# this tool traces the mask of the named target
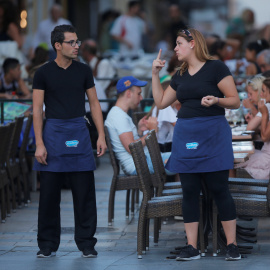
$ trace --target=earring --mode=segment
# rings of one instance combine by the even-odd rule
[[[192,49],[194,47],[189,47]]]

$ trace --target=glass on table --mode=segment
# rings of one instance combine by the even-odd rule
[[[240,109],[232,109],[234,110],[230,110],[231,120],[233,123],[235,127],[236,125],[238,124],[236,123],[241,121],[242,113]]]

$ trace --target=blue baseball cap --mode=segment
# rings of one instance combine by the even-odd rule
[[[147,81],[141,81],[132,76],[126,76],[122,78],[117,82],[116,89],[117,87],[117,93],[119,94],[125,91],[133,86],[136,86],[141,87],[146,85],[147,83]]]

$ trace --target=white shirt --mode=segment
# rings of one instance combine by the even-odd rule
[[[55,22],[50,18],[47,19],[42,21],[41,21],[39,25],[33,41],[33,48],[35,49],[39,44],[43,42],[47,43],[51,51],[53,48],[51,45],[51,33],[55,27],[59,25],[66,24],[71,25],[71,22],[63,18],[58,18],[60,19],[56,22]]]
[[[269,116],[269,120],[270,118],[270,103],[267,103],[265,104],[268,110]],[[262,117],[262,115],[260,111],[256,114],[256,116],[261,117]]]
[[[97,95],[98,99],[107,99],[106,95],[101,85],[100,86],[100,81],[97,81],[94,77],[94,81]],[[107,112],[109,104],[107,103],[109,102],[100,102],[100,104],[102,112]],[[85,108],[86,112],[88,112],[90,111],[90,107],[89,102],[85,102]],[[87,96],[85,93],[85,97],[87,100]]]
[[[123,43],[120,43],[120,47],[119,52],[124,55],[138,55],[138,50],[142,49],[142,35],[145,33],[146,29],[144,21],[138,17],[133,17],[125,15],[121,15],[116,19],[110,32],[111,35],[120,36],[123,31],[125,32],[124,39],[130,42],[133,46],[133,48],[129,49],[127,45]]]
[[[97,78],[113,78],[116,74],[116,72],[110,60],[106,59],[102,59],[99,63],[97,69]],[[103,90],[104,91],[106,90],[110,83],[110,80],[100,80],[98,81],[100,86]],[[92,70],[94,70],[98,59],[97,57],[93,57],[89,64]]]
[[[115,106],[109,111],[105,122],[105,126],[107,126],[114,153],[116,154],[116,157],[119,161],[121,167],[123,171],[127,174],[132,174],[135,169],[135,165],[132,157],[130,153],[126,151],[119,137],[122,134],[126,132],[132,132],[135,140],[139,139],[139,137],[136,126],[134,124],[131,117],[119,107]],[[145,151],[147,151],[145,147]]]
[[[158,131],[157,135],[158,143],[162,144],[172,142],[174,128],[175,127],[171,124],[176,122],[177,120],[177,113],[178,111],[170,106],[166,108],[158,111],[158,116],[156,115],[157,113],[157,107],[154,107],[152,114],[153,117],[157,117],[158,125]]]

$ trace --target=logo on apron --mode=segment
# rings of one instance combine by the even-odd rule
[[[186,148],[189,149],[197,149],[197,148],[199,144],[198,142],[193,142],[189,143],[186,143]]]
[[[66,141],[65,144],[67,147],[77,147],[79,143],[79,141],[77,140],[74,140],[70,141]]]

